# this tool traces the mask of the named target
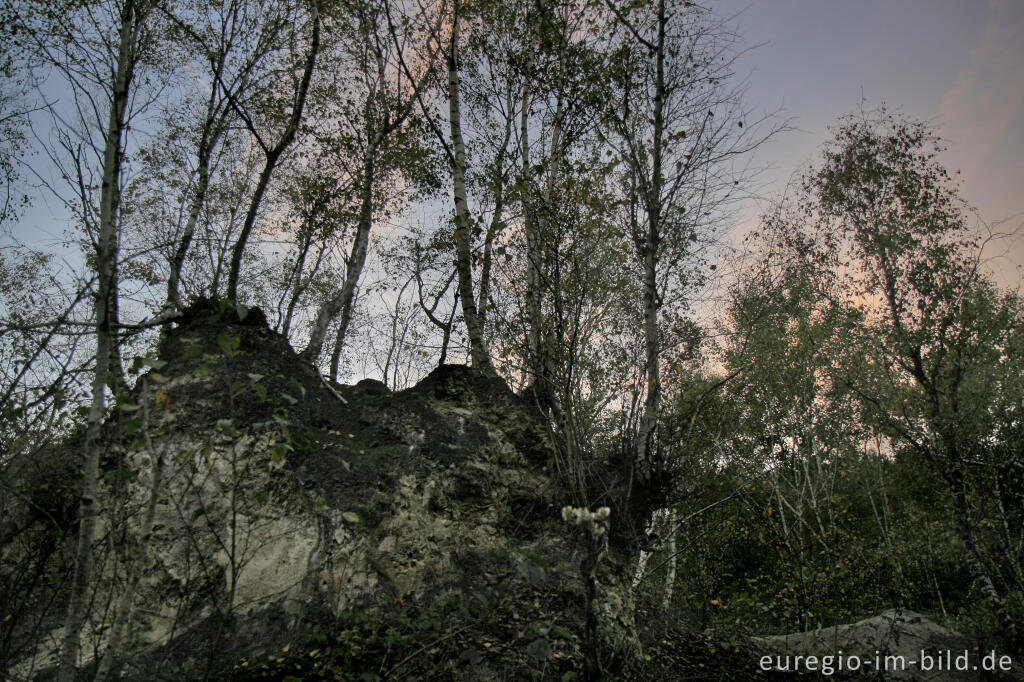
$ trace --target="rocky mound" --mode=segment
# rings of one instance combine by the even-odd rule
[[[159,358],[108,424],[107,481],[100,543],[103,571],[82,650],[94,654],[104,649],[114,602],[125,584],[125,568],[139,557],[140,575],[123,672],[134,679],[284,679],[288,674],[301,679],[557,679],[580,670],[584,590],[579,577],[580,555],[573,528],[561,521],[560,508],[568,501],[547,473],[552,455],[545,421],[502,382],[464,367],[442,366],[410,390],[390,393],[378,382],[329,386],[256,312],[206,302],[191,309],[161,342]],[[598,572],[607,663],[633,647],[633,607],[626,568],[608,560]],[[55,625],[41,647],[17,667],[26,677],[48,665],[60,630]],[[155,512],[150,537],[138,534],[159,468]]]

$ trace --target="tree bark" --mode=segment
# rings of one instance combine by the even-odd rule
[[[458,303],[457,299],[458,293],[454,294],[456,298],[453,302],[453,306],[446,322],[434,315],[442,298],[447,292],[455,276],[455,271],[449,276],[442,291],[435,296],[433,305],[429,308],[423,298],[423,285],[421,273],[420,245],[416,244],[415,276],[417,283],[417,294],[420,307],[430,322],[442,332],[442,341],[438,366],[445,365],[453,322]]]
[[[660,301],[657,290],[657,268],[661,224],[662,157],[664,117],[664,103],[666,88],[664,71],[665,33],[667,20],[665,0],[659,0],[658,5],[655,87],[654,99],[651,180],[646,201],[648,224],[642,251],[644,262],[644,298],[647,394],[637,436],[635,468],[640,482],[644,484],[649,483],[657,472],[653,457],[653,441],[661,400],[659,311]]]
[[[473,289],[471,245],[472,231],[468,209],[465,175],[467,166],[464,141],[462,136],[457,53],[459,14],[457,2],[453,11],[453,21],[448,58],[448,84],[450,133],[453,150],[453,190],[455,209],[455,222],[454,239],[456,246],[456,263],[460,298],[470,344],[470,354],[472,366],[488,374],[494,374],[484,333],[483,323],[477,309]]]
[[[180,291],[180,279],[185,260],[192,241],[197,223],[204,204],[209,185],[210,171],[210,163],[213,149],[224,128],[219,124],[214,128],[216,121],[216,82],[220,80],[220,73],[223,67],[224,57],[221,53],[214,67],[214,81],[211,85],[211,93],[207,105],[207,111],[197,151],[197,167],[198,179],[181,239],[170,261],[170,273],[168,278],[167,303],[174,308],[181,308]]]
[[[377,150],[370,149],[364,160],[359,216],[353,245],[346,262],[346,274],[341,290],[322,305],[319,310],[310,332],[310,340],[300,355],[309,362],[316,363],[321,354],[329,325],[340,309],[342,314],[335,346],[338,351],[332,359],[331,380],[337,379],[337,363],[334,357],[340,357],[340,348],[343,343],[352,314],[356,289],[366,258],[373,217],[373,203],[372,198],[375,169],[374,158]]]
[[[520,136],[522,171],[521,184],[523,193],[524,230],[526,239],[526,260],[527,276],[525,298],[527,317],[527,358],[527,384],[537,390],[540,386],[542,373],[540,349],[541,339],[541,249],[537,226],[529,196],[531,177],[528,122],[529,114],[529,85],[523,85],[520,125]]]
[[[298,251],[295,262],[288,275],[282,292],[277,305],[277,310],[280,322],[282,336],[288,338],[295,307],[305,288],[302,285],[302,274],[304,270],[306,260],[312,241],[313,226],[307,217],[298,230],[299,234]],[[287,298],[289,304],[283,306]],[[286,307],[282,312],[282,306]]]
[[[305,103],[320,44],[321,20],[317,0],[310,0],[310,11],[313,22],[309,53],[306,59],[292,114],[280,139],[272,148],[264,149],[265,157],[264,167],[260,174],[239,236],[232,250],[227,289],[227,299],[236,301],[238,296],[237,291],[243,254],[254,226],[258,210],[277,164],[283,153],[295,138],[302,118]],[[255,135],[256,131],[249,129]]]
[[[677,565],[676,514],[674,508],[668,508],[665,516],[667,539],[666,550],[668,554],[668,569],[665,578],[665,583],[663,601],[663,609],[667,611],[671,605],[676,577]]]
[[[958,463],[951,463],[946,478],[952,492],[955,527],[956,533],[962,544],[968,569],[975,583],[1001,626],[1006,637],[1016,649],[1015,654],[1024,655],[1024,644],[1019,627],[1007,609],[979,553],[974,537],[974,529],[970,516],[962,472]]]
[[[364,134],[367,141],[363,161],[360,209],[353,246],[346,262],[346,277],[341,290],[321,306],[310,331],[310,340],[301,355],[314,364],[322,353],[328,326],[340,310],[342,315],[336,337],[330,365],[330,379],[337,380],[341,353],[354,307],[357,286],[365,263],[374,212],[373,193],[379,175],[388,171],[378,167],[385,141],[408,119],[417,98],[411,95],[395,112],[387,101],[385,56],[381,46],[377,45],[374,55],[377,69],[377,85],[369,94],[364,106]],[[360,21],[362,34],[367,43],[371,43],[374,29],[366,15],[361,15]],[[426,73],[418,84],[413,85],[413,92],[417,94],[427,78]],[[375,99],[384,110],[375,114],[373,107]],[[432,66],[434,57],[432,53],[427,60]],[[364,73],[369,67],[364,62]]]
[[[505,97],[506,109],[509,113],[506,119],[503,140],[494,161],[491,179],[494,202],[492,218],[486,231],[480,277],[479,296],[477,306],[481,327],[486,324],[487,308],[489,301],[494,239],[503,228],[502,222],[505,200],[505,161],[513,127],[513,121],[511,114],[513,104],[512,99],[511,84],[509,84]]]
[[[126,127],[126,114],[136,57],[136,33],[144,18],[145,6],[127,0],[122,9],[120,20],[118,52],[105,139],[100,204],[100,219],[96,261],[98,284],[95,304],[97,345],[95,371],[92,384],[92,396],[87,427],[80,497],[79,524],[74,567],[65,623],[58,679],[62,682],[72,682],[79,657],[81,632],[85,621],[89,590],[93,568],[93,545],[96,526],[101,430],[106,404],[106,391],[117,347],[114,297],[117,287],[118,232],[117,217],[120,200],[120,175],[122,160],[122,140]]]

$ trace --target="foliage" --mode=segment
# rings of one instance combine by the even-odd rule
[[[1021,301],[1016,295],[1000,291],[979,273],[980,248],[955,187],[935,160],[936,140],[925,127],[884,112],[844,121],[820,168],[808,174],[796,201],[770,212],[758,240],[760,261],[735,286],[728,318],[733,335],[722,359],[738,375],[709,413],[679,421],[690,485],[678,506],[682,570],[678,602],[689,620],[704,626],[793,630],[853,619],[884,604],[907,604],[941,613],[957,626],[1012,640],[1012,623],[1019,611],[1019,551],[1014,529],[1020,518],[1016,470],[1020,393],[1014,348],[1019,341]],[[976,606],[978,598],[990,603],[991,615],[982,617]]]

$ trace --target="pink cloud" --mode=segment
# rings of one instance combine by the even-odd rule
[[[1024,14],[1020,13],[1021,5],[1003,0],[996,0],[992,6],[987,27],[978,45],[971,50],[968,63],[958,73],[953,85],[941,98],[939,122],[941,133],[951,142],[950,165],[963,171],[965,182],[969,182],[988,157],[999,148],[1012,123],[1024,107],[1024,26]]]

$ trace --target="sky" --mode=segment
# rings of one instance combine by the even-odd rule
[[[951,170],[961,170],[962,196],[979,211],[982,220],[1024,233],[1024,12],[1023,0],[937,0],[706,0],[718,15],[732,18],[731,24],[742,37],[740,44],[750,47],[737,64],[738,75],[747,79],[746,103],[756,111],[774,112],[792,128],[768,141],[755,155],[754,166],[764,168],[757,193],[766,200],[778,195],[802,165],[815,161],[832,125],[844,114],[856,112],[862,101],[869,111],[881,104],[934,125],[949,147],[941,161]],[[58,252],[63,230],[60,209],[44,199],[38,200],[15,231],[21,239]],[[1024,258],[1024,237],[1020,234],[993,247],[992,267],[1002,286],[1021,287]],[[763,206],[751,201],[738,213],[736,235],[755,224]]]
[[[776,196],[802,164],[816,161],[822,144],[830,137],[828,129],[844,114],[857,112],[863,99],[867,111],[882,105],[933,125],[948,147],[940,161],[951,171],[961,170],[961,194],[988,224],[1004,220],[999,229],[1024,231],[1024,0],[856,0],[723,0],[709,4],[719,16],[734,17],[731,24],[742,36],[742,44],[753,47],[737,63],[738,74],[748,78],[747,104],[757,111],[776,111],[793,129],[770,140],[757,154],[754,165],[764,166],[762,196]],[[1020,287],[1024,257],[1024,235],[1002,241],[992,249],[992,267],[1002,285]],[[740,229],[756,220],[758,207],[750,204],[740,217]]]

